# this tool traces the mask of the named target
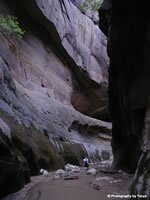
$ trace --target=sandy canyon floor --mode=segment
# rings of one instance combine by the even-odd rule
[[[31,178],[31,182],[22,189],[16,193],[10,195],[2,200],[91,200],[126,199],[129,194],[129,187],[133,178],[133,175],[129,175],[120,171],[116,172],[110,170],[106,170],[104,166],[102,167],[100,166],[96,168],[97,172],[96,175],[86,174],[86,168],[81,168],[80,172],[76,173],[73,175],[63,176],[59,178],[55,177],[54,172],[50,172],[48,176],[42,176],[44,175],[36,176]],[[67,176],[72,178],[72,180],[65,180]],[[126,197],[120,198],[123,196],[116,196],[118,195],[123,195]]]

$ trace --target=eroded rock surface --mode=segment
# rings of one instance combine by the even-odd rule
[[[149,82],[150,72],[150,29],[150,16],[148,10],[148,5],[146,2],[142,4],[132,1],[113,1],[110,34],[110,42],[108,48],[110,58],[109,79],[109,84],[110,109],[112,116],[113,127],[112,130],[112,144],[114,156],[114,168],[125,170],[132,173],[137,169],[134,182],[132,186],[132,192],[135,194],[140,194],[147,195],[147,199],[149,199],[149,187],[150,189],[149,180],[149,160],[150,156],[149,145],[149,105],[148,101],[150,92]],[[138,195],[136,199],[141,199]],[[140,13],[142,9],[144,12]],[[136,167],[138,162],[138,168]]]
[[[15,160],[20,170],[20,181],[16,182],[10,181],[10,185],[15,184],[12,190],[16,190],[29,180],[30,175],[34,175],[39,174],[41,168],[49,170],[63,167],[66,162],[71,162],[72,164],[81,165],[84,156],[88,156],[93,160],[104,160],[101,156],[103,150],[107,150],[111,156],[110,142],[111,134],[111,124],[97,119],[91,118],[89,116],[94,116],[100,119],[109,119],[107,104],[107,87],[108,83],[107,79],[108,59],[106,53],[106,38],[92,21],[84,15],[68,0],[62,1],[27,1],[17,2],[1,1],[0,8],[2,13],[17,15],[22,27],[26,32],[22,40],[18,40],[0,31],[0,119],[1,117],[0,126],[2,130],[0,134],[0,140],[2,137],[2,142],[0,146],[4,147],[8,146],[10,159]],[[0,183],[5,187],[9,181],[9,177],[5,171],[7,164],[0,166],[4,174],[6,182],[0,179]],[[10,176],[14,177],[16,173],[16,168],[11,168]],[[13,191],[4,190],[0,195],[4,195]],[[3,137],[7,137],[8,144],[4,145]],[[7,155],[3,160],[8,159]]]
[[[108,64],[109,62],[106,49],[107,41],[105,36],[93,22],[89,18],[84,15],[69,1],[36,1],[32,0],[27,3],[23,3],[28,13],[34,18],[42,23],[52,39],[53,37],[55,43],[63,53],[63,58],[69,65],[69,66],[74,72],[80,84],[78,85],[75,80],[74,85],[74,90],[72,93],[72,97],[71,102],[74,107],[81,112],[85,114],[94,115],[100,119],[104,119],[108,118],[107,101],[108,72]],[[34,16],[31,10],[35,10]]]

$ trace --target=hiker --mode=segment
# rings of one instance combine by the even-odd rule
[[[85,166],[88,171],[89,165],[88,161],[89,162],[88,158],[84,158],[83,160],[84,164],[84,168]]]

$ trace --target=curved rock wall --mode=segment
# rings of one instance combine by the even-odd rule
[[[109,61],[107,55],[106,47],[107,43],[106,38],[96,25],[86,16],[81,13],[70,1],[45,1],[35,1],[33,0],[28,3],[24,2],[23,4],[26,10],[37,22],[42,24],[49,33],[50,37],[54,38],[54,42],[62,52],[64,60],[69,63],[69,67],[73,70],[77,77],[79,85],[75,82],[74,89],[72,96],[72,103],[75,108],[82,113],[94,116],[100,119],[108,120],[109,116],[107,106],[107,97],[108,75],[108,65]],[[86,106],[82,107],[85,97],[87,100]],[[78,103],[76,103],[76,94],[78,97]],[[35,12],[31,12],[32,9]],[[94,95],[97,98],[93,98]],[[56,7],[57,13],[55,10]]]
[[[0,9],[2,13],[7,14],[16,15],[25,33],[22,40],[18,40],[0,31],[0,132],[0,147],[2,150],[0,156],[2,160],[0,163],[1,174],[0,185],[7,189],[0,193],[0,197],[19,188],[26,182],[30,180],[30,175],[38,174],[40,168],[51,169],[63,167],[65,163],[70,161],[74,164],[81,165],[83,157],[88,155],[92,160],[103,160],[102,156],[102,152],[106,150],[111,155],[110,141],[111,125],[110,123],[95,119],[83,114],[94,116],[100,119],[108,119],[107,98],[107,89],[108,83],[107,79],[108,59],[106,53],[106,38],[92,21],[81,13],[69,0],[61,1],[11,1],[0,1]],[[15,166],[19,166],[18,176],[20,177],[16,183],[14,176],[16,172]],[[7,172],[8,163],[3,161],[12,160],[13,167]],[[4,155],[5,149],[9,152]],[[9,181],[9,187],[6,185]]]

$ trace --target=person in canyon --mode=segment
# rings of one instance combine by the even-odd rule
[[[87,157],[83,159],[84,164],[84,168],[85,166],[88,171],[89,166],[89,161]]]

